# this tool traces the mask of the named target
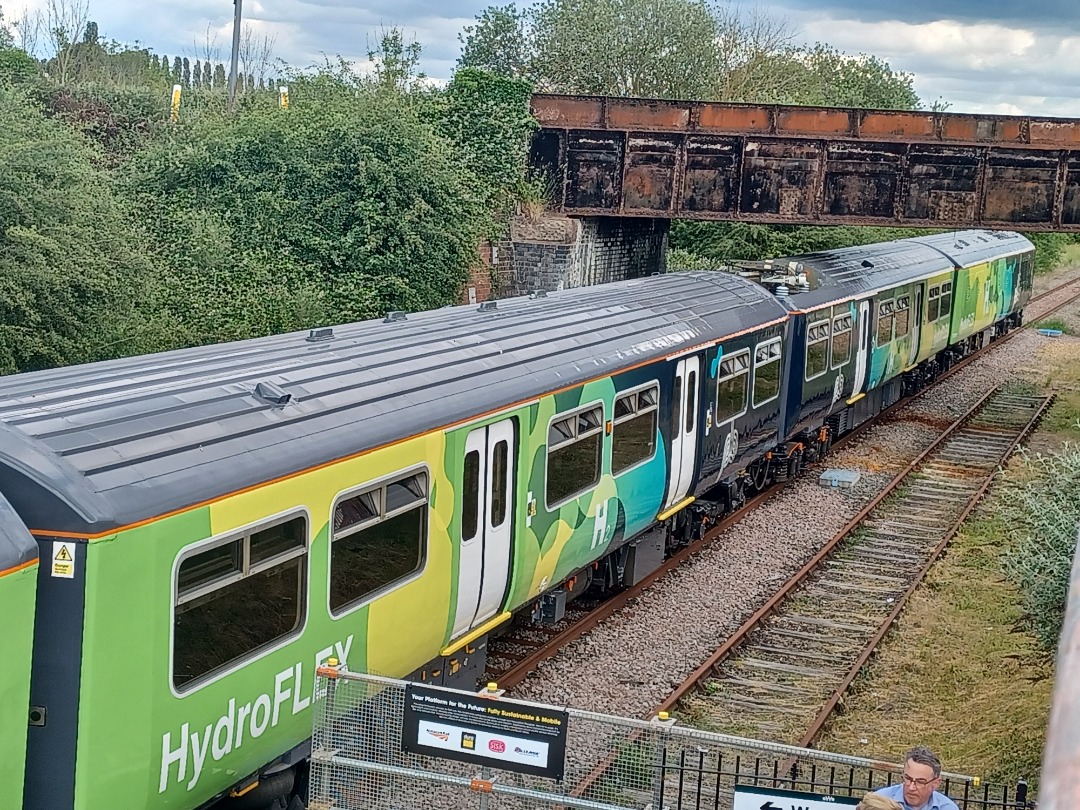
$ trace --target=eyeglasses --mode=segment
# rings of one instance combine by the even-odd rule
[[[930,778],[932,779],[916,778],[912,777],[906,774],[902,774],[902,781],[906,784],[921,787],[919,788],[925,787],[935,781],[938,777]]]

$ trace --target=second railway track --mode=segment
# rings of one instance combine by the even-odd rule
[[[997,389],[987,394],[915,460],[660,706],[660,711],[676,707],[687,695],[704,686],[693,701],[692,711],[711,725],[755,737],[811,745],[827,718],[930,567],[990,485],[998,469],[1046,411],[1054,397]]]

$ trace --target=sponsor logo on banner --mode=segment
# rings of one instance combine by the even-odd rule
[[[534,750],[524,749],[520,747],[515,747],[514,752],[520,755],[530,757],[539,757],[541,752]]]
[[[431,729],[428,729],[427,732],[430,736],[434,737],[444,742],[449,741],[450,735],[448,732]]]
[[[493,752],[498,753],[502,753],[506,751],[506,744],[501,740],[497,739],[493,739],[488,742],[488,748]]]
[[[461,739],[461,748],[468,750],[475,750],[476,746],[476,735],[472,733],[464,732],[463,731]]]

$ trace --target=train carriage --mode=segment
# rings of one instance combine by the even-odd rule
[[[30,808],[203,807],[234,790],[251,806],[268,805],[291,787],[307,752],[316,665],[332,656],[367,671],[468,688],[483,672],[486,639],[518,612],[553,621],[589,584],[612,590],[641,580],[706,521],[828,448],[829,441],[994,334],[1018,323],[1031,286],[1032,246],[1021,236],[966,232],[797,257],[778,263],[780,277],[755,281],[724,272],[678,274],[418,314],[389,313],[386,320],[0,378],[0,490],[12,506],[1,510],[0,605],[11,619],[0,654],[27,667],[7,667],[0,676],[0,804]]]
[[[767,291],[723,273],[670,276],[474,307],[442,310],[329,329],[0,379],[0,483],[43,550],[68,542],[74,553],[71,579],[39,575],[31,703],[47,711],[48,723],[29,729],[26,807],[198,806],[271,765],[279,770],[304,757],[317,662],[333,656],[367,671],[470,686],[483,669],[484,639],[516,610],[555,605],[595,572],[616,587],[661,564],[665,546],[639,542],[646,530],[683,509],[702,488],[702,470],[723,472],[778,441],[787,311]],[[727,353],[749,377],[742,409],[716,425],[717,380]],[[747,436],[739,451],[727,438],[736,424]]]

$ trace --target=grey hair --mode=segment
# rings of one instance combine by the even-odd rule
[[[940,760],[928,746],[921,745],[913,748],[906,754],[905,761],[911,761],[931,767],[935,778],[939,777],[941,773],[941,764]]]

